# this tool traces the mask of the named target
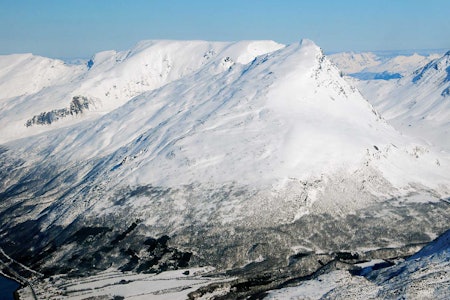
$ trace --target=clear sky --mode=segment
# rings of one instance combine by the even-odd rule
[[[268,39],[287,44],[306,38],[312,39],[327,52],[350,50],[358,51],[369,50],[450,49],[450,0],[304,0],[172,0],[0,0],[0,54],[31,52],[39,55],[62,58],[89,57],[96,52],[110,49],[123,50],[132,47],[137,41],[147,39],[194,39],[232,41],[247,39]]]

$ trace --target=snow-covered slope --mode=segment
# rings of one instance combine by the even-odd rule
[[[0,87],[2,91],[0,95],[0,143],[29,136],[56,128],[70,125],[108,112],[120,106],[133,97],[145,91],[152,90],[194,72],[204,65],[227,59],[210,71],[212,75],[226,69],[231,62],[246,64],[256,56],[282,48],[284,46],[271,41],[245,41],[233,43],[196,41],[142,41],[130,50],[121,52],[109,51],[98,53],[84,66],[76,65],[66,65],[62,61],[33,56],[32,54],[0,56]],[[75,113],[69,110],[74,97],[83,97],[87,99],[85,110]]]
[[[69,129],[49,143],[52,153],[70,161],[90,159],[111,154],[121,148],[124,163],[117,167],[115,173],[126,173],[127,182],[133,185],[151,182],[158,185],[187,184],[194,179],[201,182],[229,182],[238,181],[246,183],[271,182],[275,179],[293,177],[300,179],[360,164],[366,158],[367,150],[375,145],[381,149],[388,147],[399,135],[383,121],[357,91],[348,86],[337,74],[337,70],[323,57],[318,47],[308,44],[294,44],[267,57],[259,57],[246,66],[229,61],[229,68],[214,76],[208,70],[222,65],[222,60],[194,74],[155,91],[138,96],[117,110],[92,123]],[[47,135],[29,141],[44,146]],[[149,170],[165,170],[164,174]]]
[[[398,80],[386,82],[384,81],[362,81],[357,83],[358,87],[369,101],[375,106],[377,110],[399,130],[413,136],[418,136],[428,142],[450,150],[450,70],[450,51],[446,54],[430,62],[424,66],[418,69],[410,75]]]
[[[221,45],[221,54],[200,62],[194,59],[195,68],[180,67],[174,77],[141,90],[125,89],[140,94],[127,101],[131,94],[118,94],[117,105],[95,100],[96,86],[102,91],[121,83],[118,78],[128,78],[141,63],[125,69],[125,63],[155,47],[168,48],[178,45],[174,53],[173,64],[187,55],[191,58],[212,48],[208,42],[162,42],[137,45],[136,55],[124,56],[122,64],[114,64],[117,54],[105,53],[97,55],[89,72],[102,79],[86,88],[82,96],[73,98],[68,111],[56,111],[53,115],[72,115],[91,104],[109,108],[104,114],[76,124],[3,144],[0,150],[1,245],[18,260],[23,260],[47,274],[62,272],[88,272],[94,267],[100,270],[113,266],[122,270],[155,271],[186,266],[187,261],[200,265],[210,264],[224,268],[259,263],[271,265],[284,264],[287,257],[305,252],[327,253],[340,250],[402,246],[409,243],[428,241],[444,230],[448,207],[439,200],[449,195],[450,161],[447,153],[438,152],[396,132],[341,75],[339,71],[313,42],[305,40],[285,47],[269,42],[244,42]],[[97,74],[94,69],[112,60],[114,67]],[[424,224],[419,233],[415,228],[417,223]],[[314,260],[311,269],[321,264]],[[65,85],[61,90],[70,91]]]
[[[269,292],[267,299],[388,299],[447,299],[450,293],[450,278],[448,274],[450,270],[450,230],[409,258],[393,266],[372,271],[364,276],[353,276],[347,271],[335,271],[304,282],[297,286]]]
[[[1,89],[0,100],[2,103],[6,99],[24,95],[34,94],[48,87],[64,84],[73,80],[88,68],[81,65],[66,65],[63,61],[37,56],[30,54],[14,54],[12,55],[0,55],[0,91]]]
[[[434,189],[447,182],[446,159],[405,139],[382,120],[362,96],[339,76],[338,71],[323,55],[318,47],[308,41],[295,44],[266,56],[260,56],[245,66],[225,58],[211,63],[195,73],[154,91],[136,97],[118,109],[95,121],[31,139],[11,144],[13,148],[18,147],[20,153],[35,154],[38,164],[46,164],[51,156],[55,162],[75,163],[98,159],[105,160],[106,164],[94,180],[115,188],[151,184],[157,186],[179,186],[193,183],[221,185],[236,182],[243,185],[283,188],[291,180],[297,182],[340,172],[349,173],[369,164],[382,172],[391,184],[401,187],[417,181]],[[411,172],[410,164],[420,164],[420,173]],[[420,159],[407,153],[419,152]],[[223,70],[219,74],[210,74],[218,68]],[[435,163],[442,159],[443,167]]]

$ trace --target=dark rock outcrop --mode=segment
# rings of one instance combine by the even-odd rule
[[[43,112],[38,115],[34,116],[25,123],[25,126],[28,127],[35,125],[48,125],[62,118],[75,115],[82,114],[85,110],[89,109],[91,102],[87,97],[81,96],[74,96],[71,101],[69,108],[55,109],[51,111],[47,112]]]

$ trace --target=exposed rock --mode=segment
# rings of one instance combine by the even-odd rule
[[[25,126],[28,127],[35,125],[49,125],[58,120],[66,117],[81,114],[86,110],[87,110],[92,102],[86,97],[82,96],[74,96],[71,100],[69,108],[56,109],[49,112],[43,112],[40,114],[34,116],[26,122]]]

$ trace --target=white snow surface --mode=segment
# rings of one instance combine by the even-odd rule
[[[158,186],[175,186],[194,182],[213,183],[237,182],[254,185],[270,185],[291,178],[302,179],[355,170],[369,160],[374,162],[391,182],[402,186],[416,181],[431,187],[437,187],[448,182],[448,165],[446,156],[425,148],[423,156],[412,157],[407,150],[413,151],[414,141],[404,138],[384,121],[358,91],[339,76],[339,70],[324,56],[319,47],[308,39],[261,56],[244,65],[236,61],[248,61],[248,51],[255,42],[220,44],[227,55],[235,54],[233,59],[223,58],[215,60],[192,73],[152,91],[144,93],[127,102],[117,109],[96,120],[20,142],[31,153],[49,154],[64,161],[76,161],[106,156],[120,149],[124,153],[114,169],[116,182],[133,186],[151,183]],[[145,53],[155,45],[166,48],[181,48],[176,42],[140,43],[126,55],[130,57],[140,57],[135,53]],[[186,42],[185,48],[194,47],[194,53],[203,53],[212,46],[204,42]],[[106,61],[119,56],[106,53],[95,57],[101,67]],[[102,77],[112,76],[116,71],[101,72]],[[241,52],[245,48],[244,57],[236,54]],[[277,48],[277,44],[269,43],[270,47]],[[421,172],[413,172],[418,167]],[[436,160],[442,163],[436,166]],[[122,70],[121,66],[113,66]]]
[[[0,127],[0,143],[17,139],[80,122],[91,117],[101,115],[121,106],[127,101],[143,92],[155,89],[182,77],[193,73],[203,66],[210,65],[209,71],[211,76],[228,68],[231,63],[246,64],[259,55],[274,51],[285,46],[272,41],[209,42],[203,41],[179,41],[161,40],[159,41],[142,41],[130,50],[118,52],[108,51],[97,53],[92,59],[93,64],[91,68],[81,65],[68,65],[61,61],[27,54],[8,55],[0,56]],[[85,96],[94,103],[85,114],[60,120],[50,125],[27,127],[23,126],[27,120],[40,113],[68,107],[73,96]]]
[[[355,83],[364,95],[371,103],[395,128],[409,135],[418,137],[422,140],[424,144],[434,145],[449,152],[450,146],[450,68],[450,52],[440,57],[419,68],[413,73],[398,80],[391,80],[387,81],[381,80],[355,81]]]
[[[30,54],[14,54],[10,55],[0,55],[0,88],[1,92],[0,97],[1,100],[29,94],[34,94],[48,87],[60,85],[72,80],[78,76],[86,70],[86,66],[76,65],[66,65],[62,60],[53,59],[37,56]]]

